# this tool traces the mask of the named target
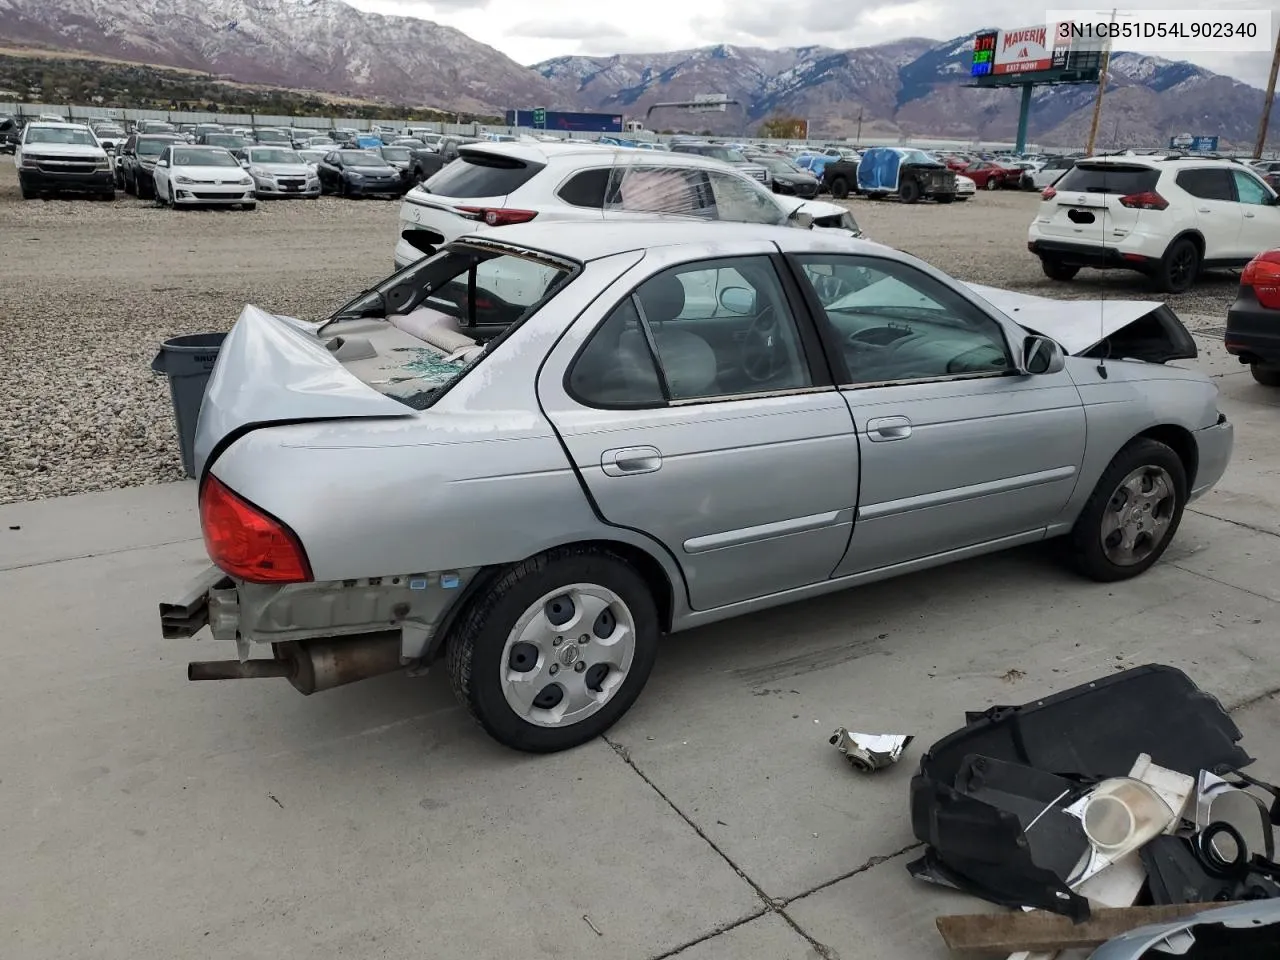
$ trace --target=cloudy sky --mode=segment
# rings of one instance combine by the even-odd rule
[[[914,35],[946,40],[985,26],[1021,27],[1045,21],[1046,13],[1019,0],[997,0],[961,5],[936,0],[870,0],[852,5],[832,0],[638,0],[609,4],[595,0],[347,0],[357,7],[382,13],[415,16],[450,25],[526,64],[561,55],[665,51],[719,43],[772,47],[818,44],[842,48],[870,45]],[[1265,87],[1271,58],[1269,53],[1164,54],[1171,59],[1190,59],[1210,69]],[[1274,26],[1280,25],[1280,0],[1230,0],[1229,9],[1272,10]],[[1123,7],[1130,10],[1184,8],[1187,2],[1130,0]],[[1047,5],[1053,9],[1074,8],[1081,4],[1063,0]]]

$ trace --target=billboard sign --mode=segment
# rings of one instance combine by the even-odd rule
[[[1170,138],[1170,145],[1171,149],[1196,153],[1213,153],[1218,151],[1219,145],[1219,136],[1195,135],[1184,133]]]
[[[694,102],[698,105],[691,108],[693,112],[727,112],[728,95],[724,93],[713,93],[711,94],[699,94],[694,97]]]
[[[1060,40],[1057,23],[999,31],[993,53],[991,74],[997,75],[1042,72],[1065,67],[1070,49],[1070,39]]]

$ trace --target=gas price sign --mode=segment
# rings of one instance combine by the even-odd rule
[[[976,77],[985,76],[992,73],[998,37],[998,32],[994,31],[975,35],[972,56],[971,76]]]

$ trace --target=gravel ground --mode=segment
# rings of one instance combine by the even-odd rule
[[[257,210],[170,211],[123,195],[113,204],[85,200],[21,202],[13,166],[0,160],[0,407],[0,504],[182,478],[167,385],[148,368],[162,340],[175,335],[228,329],[246,302],[298,317],[317,320],[390,271],[399,204],[385,201],[300,200],[259,203]],[[872,238],[910,252],[965,280],[1057,297],[1150,299],[1154,296],[1135,275],[1083,271],[1074,284],[1052,284],[1025,249],[1025,233],[1038,199],[1031,193],[982,193],[964,204],[911,206],[855,199],[847,204]],[[1235,291],[1235,277],[1225,273],[1170,301],[1179,314],[1223,317]]]

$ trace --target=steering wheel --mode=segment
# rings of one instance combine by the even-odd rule
[[[843,278],[830,274],[815,274],[808,277],[819,298],[824,305],[833,303],[855,292],[856,288]]]
[[[743,372],[754,383],[766,383],[786,370],[789,363],[788,358],[779,356],[780,345],[777,341],[779,326],[774,308],[770,304],[754,319],[744,335],[741,343]]]

